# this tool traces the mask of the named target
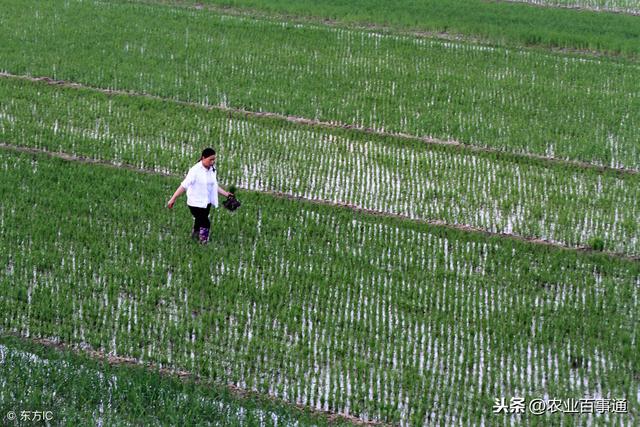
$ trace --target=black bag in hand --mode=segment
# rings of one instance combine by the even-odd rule
[[[223,202],[223,206],[230,211],[234,211],[241,206],[241,203],[236,199],[234,195],[231,195],[227,197],[227,199]]]

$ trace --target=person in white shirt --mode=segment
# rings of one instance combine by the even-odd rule
[[[217,178],[217,173],[215,168],[216,154],[212,148],[207,148],[203,150],[200,161],[192,167],[169,201],[167,205],[170,210],[173,207],[177,198],[185,192],[187,193],[187,204],[194,218],[194,224],[192,232],[192,238],[205,245],[209,238],[210,223],[209,214],[211,206],[218,208],[218,194],[228,197],[233,194],[228,192],[218,185]]]

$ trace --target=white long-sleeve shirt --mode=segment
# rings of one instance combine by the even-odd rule
[[[194,207],[205,208],[209,203],[214,207],[218,208],[218,192],[217,173],[214,167],[208,169],[204,167],[201,161],[191,167],[181,186],[186,190],[187,198],[187,204]]]

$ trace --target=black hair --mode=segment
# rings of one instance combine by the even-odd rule
[[[201,160],[203,158],[207,158],[211,156],[216,154],[215,150],[211,148],[205,148],[202,152]]]

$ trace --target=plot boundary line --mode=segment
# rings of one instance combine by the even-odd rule
[[[492,232],[481,228],[462,224],[454,224],[439,220],[413,218],[403,214],[397,214],[361,207],[357,205],[344,202],[338,202],[319,198],[315,199],[271,190],[263,190],[249,189],[238,186],[238,188],[246,192],[317,205],[344,209],[377,217],[392,218],[398,220],[470,233],[482,234],[487,237],[495,237],[501,239],[510,240],[563,250],[582,253],[589,255],[602,255],[623,260],[635,262],[640,261],[640,255],[632,255],[618,252],[604,251],[598,251],[586,246],[571,246],[555,241],[509,233]],[[21,153],[46,155],[66,161],[79,163],[96,165],[116,169],[120,169],[150,175],[180,178],[180,174],[158,171],[153,169],[141,168],[126,163],[116,162],[69,154],[64,152],[55,152],[44,149],[14,145],[0,140],[0,149]]]

